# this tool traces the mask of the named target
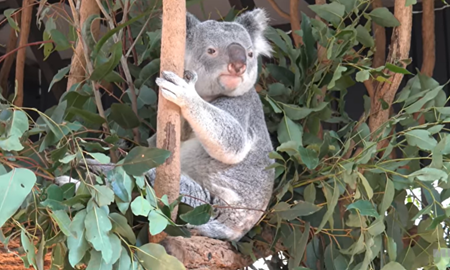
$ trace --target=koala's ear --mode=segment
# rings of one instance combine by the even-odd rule
[[[235,22],[240,24],[247,30],[251,37],[254,45],[254,50],[257,55],[261,54],[267,56],[271,56],[272,49],[266,38],[264,37],[264,33],[267,28],[269,19],[264,9],[257,8],[257,9],[243,13],[236,18]]]
[[[186,29],[189,34],[189,31],[198,24],[201,22],[192,14],[188,12],[187,11],[186,18]]]

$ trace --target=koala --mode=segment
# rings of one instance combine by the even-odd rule
[[[180,193],[188,195],[181,200],[194,208],[207,202],[217,206],[211,219],[205,224],[198,226],[190,226],[201,235],[213,238],[234,241],[240,240],[260,219],[269,202],[273,189],[275,173],[273,169],[265,169],[274,162],[267,156],[274,149],[268,132],[260,99],[254,87],[257,79],[258,67],[257,57],[261,55],[270,56],[272,48],[264,36],[268,20],[265,11],[260,8],[240,14],[233,22],[221,22],[210,20],[201,22],[191,14],[187,14],[187,23],[184,79],[169,71],[163,71],[156,82],[162,92],[163,97],[179,106],[183,117],[182,140],[180,148],[181,170]],[[153,186],[155,177],[155,168],[146,173],[147,181]],[[148,139],[149,147],[156,147],[156,135]]]

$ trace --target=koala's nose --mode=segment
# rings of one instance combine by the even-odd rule
[[[246,55],[246,51],[244,47],[236,43],[233,43],[229,45],[227,49],[229,57],[228,71],[232,74],[235,75],[241,75],[245,72],[246,68],[246,62],[247,58]]]

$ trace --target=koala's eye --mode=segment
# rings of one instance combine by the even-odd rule
[[[208,48],[207,50],[208,54],[212,55],[216,53],[216,50],[212,48]]]
[[[251,59],[253,56],[253,52],[248,52],[248,55]]]

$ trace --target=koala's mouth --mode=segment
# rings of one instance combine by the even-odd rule
[[[243,77],[241,76],[227,74],[223,74],[219,76],[218,81],[222,88],[229,91],[235,90],[241,84],[243,80]]]

